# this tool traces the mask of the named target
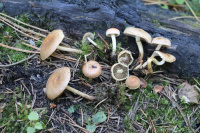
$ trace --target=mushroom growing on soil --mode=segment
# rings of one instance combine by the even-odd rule
[[[46,84],[46,93],[48,98],[52,100],[56,98],[60,95],[61,95],[64,90],[66,89],[74,93],[75,94],[79,95],[85,98],[90,100],[94,100],[96,98],[93,96],[91,96],[84,93],[69,86],[68,85],[68,84],[70,80],[71,75],[70,70],[71,69],[67,67],[64,67],[57,69],[49,78]]]
[[[129,75],[129,68],[126,66],[120,63],[118,63],[114,64],[111,68],[111,74],[114,80],[115,79],[117,81],[121,81],[126,79]]]
[[[147,62],[148,74],[152,74],[153,72],[152,68],[152,64],[151,63],[153,62],[157,65],[162,65],[166,62],[167,62],[171,63],[175,61],[176,59],[173,55],[166,53],[158,51],[156,51],[153,53],[153,57],[151,57],[147,60]],[[163,60],[159,61],[158,60],[154,58],[156,56],[161,56],[159,57]]]
[[[55,31],[50,32],[44,40],[41,46],[40,55],[41,59],[44,60],[50,56],[56,49],[69,52],[78,53],[82,53],[82,51],[77,49],[71,48],[60,46],[59,45],[62,41],[64,37],[63,31],[59,29],[57,30],[53,30]]]
[[[152,43],[150,44],[155,45],[157,46],[155,50],[156,51],[160,50],[161,47],[170,47],[171,45],[171,41],[169,39],[162,37],[155,37],[154,39],[153,37]],[[142,68],[146,67],[147,63],[147,60],[142,66]],[[154,52],[151,56],[152,57],[156,56],[155,55]]]
[[[102,71],[102,69],[101,65],[97,62],[93,60],[89,61],[83,65],[82,70],[83,74],[87,77],[88,77],[91,82],[92,80],[92,79],[100,76]]]
[[[126,80],[126,87],[128,87],[128,88],[133,90],[139,88],[141,84],[141,83],[140,79],[136,76],[130,75],[132,76],[129,76]]]
[[[94,42],[94,34],[90,33],[92,32],[88,32],[86,33],[85,33],[82,39],[82,44],[88,45],[88,44],[92,43],[93,45],[101,50],[103,50],[103,48],[101,48],[98,44]]]
[[[118,55],[118,62],[126,66],[127,66],[131,65],[134,59],[133,58],[131,52],[127,50],[125,50],[121,51]]]
[[[146,41],[147,43],[151,43],[152,39],[152,38],[149,33],[148,33],[142,29],[133,27],[129,27],[124,30],[124,34],[128,36],[135,37],[137,46],[138,46],[139,54],[139,56],[137,60],[137,61],[141,62],[139,61],[143,60],[144,53],[143,48],[141,41],[141,39]]]
[[[116,51],[116,36],[117,38],[120,34],[120,31],[118,29],[114,28],[111,28],[106,31],[106,35],[107,37],[111,37],[112,41],[112,47],[113,45],[112,51],[112,55],[114,58]]]
[[[160,93],[163,89],[163,87],[161,86],[156,85],[155,87],[154,85],[153,92],[155,94]]]
[[[85,33],[82,39],[82,44],[86,44],[87,45],[91,43],[95,46],[98,47],[98,45],[93,41],[94,39],[94,34],[90,33],[92,32],[88,32],[86,33]]]

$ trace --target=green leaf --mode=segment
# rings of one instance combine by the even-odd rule
[[[93,123],[100,123],[104,122],[107,118],[105,114],[103,113],[105,112],[100,112],[96,113],[95,115],[93,115],[92,119]]]
[[[167,4],[162,4],[164,5],[158,4],[162,7],[161,8],[165,9],[169,9]]]
[[[28,115],[28,119],[34,121],[34,120],[38,120],[39,118],[39,116],[37,112],[33,111]]]
[[[97,129],[96,128],[95,124],[90,124],[86,126],[86,128],[89,132],[93,132]]]
[[[176,3],[181,5],[185,3],[183,2],[186,0],[176,0]]]
[[[75,111],[75,107],[73,105],[69,107],[68,110],[69,113],[74,113]]]
[[[35,131],[35,128],[31,127],[27,127],[27,133],[35,133],[36,129]]]
[[[36,122],[34,128],[36,129],[40,129],[38,130],[43,129],[42,123],[38,122]]]

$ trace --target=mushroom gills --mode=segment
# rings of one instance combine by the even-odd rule
[[[127,66],[131,65],[134,59],[133,58],[131,52],[127,50],[125,50],[121,51],[118,55],[118,62],[126,66]]]
[[[129,68],[126,66],[122,64],[118,63],[114,64],[111,68],[111,74],[114,80],[115,79],[117,81],[121,81],[126,79],[129,75]]]

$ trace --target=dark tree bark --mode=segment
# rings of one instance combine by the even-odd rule
[[[135,53],[135,59],[138,55],[138,50],[136,46],[135,40],[133,38],[124,36],[122,33],[127,26],[134,26],[143,29],[152,35],[152,37],[163,36],[170,39],[172,43],[173,48],[166,49],[162,49],[162,51],[172,54],[176,57],[177,61],[171,64],[166,64],[160,68],[164,70],[168,73],[176,74],[183,77],[199,77],[200,73],[200,26],[194,19],[192,20],[185,19],[169,20],[169,19],[174,17],[181,16],[182,13],[176,13],[172,11],[161,9],[158,5],[150,6],[144,6],[144,3],[138,0],[86,0],[53,0],[50,2],[43,0],[34,0],[30,1],[22,0],[0,0],[3,5],[4,6],[0,6],[0,10],[12,16],[18,16],[25,13],[29,14],[29,17],[32,23],[33,24],[51,30],[59,28],[63,29],[66,35],[72,38],[81,40],[83,34],[89,31],[92,32],[98,32],[105,37],[105,33],[108,28],[113,27],[118,28],[121,32],[121,36],[116,40],[122,42],[122,47],[129,47],[129,51],[130,50]],[[155,47],[149,45],[143,42],[145,51],[145,59],[151,55]],[[110,37],[106,39],[110,42]]]

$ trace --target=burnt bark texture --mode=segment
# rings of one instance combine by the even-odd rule
[[[173,64],[167,63],[159,68],[170,74],[175,74],[184,78],[193,77],[199,77],[200,73],[200,25],[193,19],[184,19],[168,20],[171,18],[181,16],[183,15],[183,13],[162,9],[157,5],[144,5],[144,3],[139,0],[69,0],[54,0],[50,1],[40,0],[34,0],[30,1],[26,0],[0,0],[0,10],[11,16],[18,16],[22,14],[28,14],[32,24],[46,29],[51,30],[60,28],[64,31],[65,35],[74,39],[80,40],[85,32],[99,32],[108,42],[112,42],[110,38],[106,38],[105,33],[108,28],[115,27],[121,31],[121,35],[117,39],[117,41],[122,43],[122,47],[126,48],[128,47],[134,53],[134,57],[137,58],[138,54],[138,50],[134,38],[128,37],[123,34],[124,29],[129,26],[134,26],[143,29],[152,35],[152,37],[162,36],[170,39],[172,43],[172,48],[162,49],[161,51],[173,54],[177,59]],[[143,42],[145,54],[144,61],[151,55],[155,47],[152,46]]]

